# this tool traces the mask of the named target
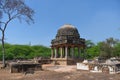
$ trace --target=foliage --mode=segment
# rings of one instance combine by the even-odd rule
[[[98,46],[97,46],[90,40],[86,40],[86,51],[87,55],[86,53],[86,58],[90,59],[95,57],[99,55],[99,50]]]
[[[120,57],[120,44],[119,40],[114,39],[110,39],[113,40],[109,42],[110,38],[106,39],[105,41],[99,42],[96,44],[95,44],[91,41],[90,40],[90,45],[92,42],[92,45],[87,46],[85,52],[84,51],[81,47],[81,57],[86,57],[87,59],[91,59],[95,57],[99,57],[106,58],[106,59],[112,57]],[[27,45],[17,45],[5,44],[6,52],[6,59],[9,60],[17,58],[21,58],[30,59],[36,57],[43,57],[47,58],[50,57],[51,53],[51,49],[47,47],[40,45],[35,45],[31,46]],[[2,58],[2,48],[1,50],[2,45],[0,43],[0,61]],[[79,56],[78,55],[78,50],[79,49],[75,48],[75,54],[76,52],[75,57]],[[112,43],[113,42],[115,43]]]
[[[51,52],[51,49],[47,47],[39,45],[30,46],[28,45],[17,45],[5,44],[6,52],[6,59],[9,60],[19,58],[30,59],[36,57],[50,57],[51,53],[50,55]],[[2,58],[2,52],[0,52],[0,61]],[[1,45],[0,48],[1,50]]]
[[[86,41],[87,43],[86,47],[87,46],[86,48],[88,49],[86,49],[87,57],[88,58],[101,57],[105,59],[113,57],[120,57],[120,43],[118,39],[109,38],[104,41],[97,43],[96,45],[92,42],[90,40]]]
[[[91,47],[86,50],[87,56],[85,56],[89,59],[99,56],[99,52],[100,52],[99,46],[94,45],[96,46]]]
[[[119,43],[115,45],[114,53],[115,57],[120,57],[120,43]]]
[[[86,40],[86,42],[85,43],[87,48],[89,48],[95,45],[91,40]]]
[[[116,50],[115,45],[117,45],[119,41],[119,40],[111,38],[107,38],[109,39],[105,39],[107,40],[100,43],[100,57],[106,58],[115,57],[117,56],[115,54]]]

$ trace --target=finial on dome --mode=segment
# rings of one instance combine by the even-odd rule
[[[65,24],[60,28],[74,28],[76,27],[70,24]]]

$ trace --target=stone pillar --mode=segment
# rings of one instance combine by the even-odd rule
[[[65,47],[63,47],[63,58],[65,58]]]
[[[54,58],[57,58],[57,48],[55,48],[55,54]]]
[[[68,47],[66,45],[65,50],[65,58],[69,57],[68,56]]]
[[[86,50],[84,48],[84,59],[86,59]]]
[[[70,49],[72,48],[68,47],[68,57],[72,58],[71,57],[71,53],[70,55],[71,50]]]
[[[81,52],[80,47],[78,47],[78,58],[80,58],[80,56]]]
[[[56,58],[59,58],[59,48],[56,48],[57,52],[56,50],[57,53]]]
[[[54,56],[54,48],[52,48],[51,53],[51,58],[55,57]]]
[[[57,58],[59,58],[59,48],[57,48]]]
[[[60,58],[63,58],[63,48],[61,46],[60,51]]]
[[[73,48],[72,46],[71,51],[72,58],[74,58],[74,46]]]

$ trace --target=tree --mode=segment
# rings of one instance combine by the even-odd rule
[[[111,38],[107,38],[109,39],[105,39],[107,40],[99,43],[100,51],[100,56],[106,58],[106,59],[111,57],[115,57],[114,50],[115,52],[115,45],[118,44],[119,40]]]
[[[120,59],[120,42],[115,45],[114,55],[115,57],[119,57]]]
[[[86,40],[85,44],[86,42],[86,54],[87,52],[86,57],[89,58],[93,58],[97,56],[98,52],[97,50],[98,50],[96,45],[90,40]]]
[[[32,45],[34,46],[26,45],[13,45],[6,43],[5,44],[6,58],[6,60],[19,59],[31,59],[35,57],[50,58],[51,54],[51,48],[45,46],[39,45]],[[2,52],[2,47],[0,43],[0,60],[2,60],[2,55],[1,52],[2,54],[1,50]]]
[[[93,47],[95,44],[90,40],[86,40],[86,42],[85,43],[87,48]]]
[[[5,67],[5,48],[4,44],[5,36],[5,32],[8,25],[11,21],[15,19],[19,19],[21,22],[21,20],[25,20],[29,25],[30,22],[34,22],[33,17],[34,11],[25,4],[24,0],[0,0],[0,30],[2,34],[1,43],[2,41],[2,46],[3,60],[3,67]]]
[[[120,41],[117,39],[113,39],[112,37],[107,39],[106,38],[106,42],[109,46],[110,47],[114,47],[115,45],[116,44]]]
[[[89,59],[93,59],[94,57],[98,57],[99,56],[99,52],[100,52],[99,46],[95,45],[93,46],[89,48],[88,47],[86,51],[87,55],[88,60]]]

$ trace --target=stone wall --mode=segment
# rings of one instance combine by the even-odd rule
[[[76,63],[76,61],[72,59],[65,59],[61,58],[63,59],[59,58],[57,59],[52,59],[52,64],[59,65],[75,65]]]
[[[25,64],[12,64],[8,67],[10,67],[10,73],[22,73],[30,71],[34,71],[41,70],[41,64],[27,64],[23,63]]]

